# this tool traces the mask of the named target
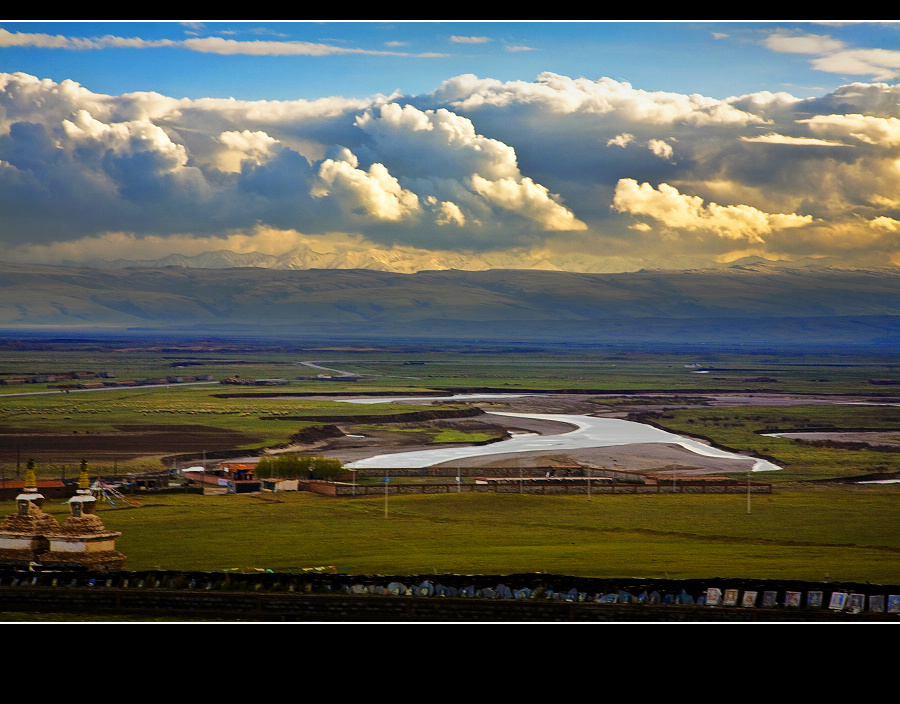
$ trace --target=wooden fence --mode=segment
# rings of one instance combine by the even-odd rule
[[[772,484],[754,483],[742,483],[729,481],[703,480],[649,484],[603,480],[591,480],[589,487],[587,479],[556,479],[536,478],[510,479],[486,480],[482,483],[468,484],[453,482],[414,483],[384,482],[378,485],[323,482],[301,482],[298,489],[333,497],[351,497],[466,493],[515,493],[545,495],[668,494],[748,494],[771,494]]]

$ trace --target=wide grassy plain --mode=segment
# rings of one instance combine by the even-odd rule
[[[382,498],[336,500],[302,494],[244,496],[144,495],[138,508],[100,511],[106,526],[123,532],[118,544],[131,569],[302,569],[324,565],[352,573],[467,572],[497,573],[539,571],[598,576],[799,578],[900,583],[900,537],[896,485],[826,485],[796,483],[899,471],[898,453],[868,448],[821,447],[763,435],[767,432],[815,429],[900,431],[900,411],[892,406],[845,405],[850,399],[889,404],[898,401],[900,357],[887,352],[730,351],[464,345],[330,344],[199,341],[39,341],[10,341],[0,352],[0,380],[75,369],[101,370],[120,380],[202,373],[215,378],[283,378],[288,386],[268,387],[177,383],[153,388],[58,392],[50,382],[0,386],[0,477],[11,478],[29,456],[9,438],[78,438],[67,458],[38,463],[39,476],[72,476],[91,441],[140,428],[202,428],[231,447],[250,450],[282,444],[322,416],[390,414],[423,409],[413,405],[353,405],[322,398],[271,396],[273,392],[328,395],[384,392],[395,394],[488,390],[575,391],[601,411],[659,405],[658,392],[671,395],[671,408],[650,410],[648,420],[675,431],[703,437],[736,452],[763,455],[785,469],[766,476],[776,487],[771,495],[753,496],[749,509],[745,496],[622,496],[568,497],[457,495],[390,497],[387,519]],[[177,451],[162,439],[154,452],[91,458],[92,471],[162,468],[158,457]],[[709,406],[705,398],[730,393],[756,396],[791,395],[811,403]],[[419,433],[427,441],[476,440],[476,435],[443,435],[435,428],[406,428],[397,433]],[[322,370],[303,361],[359,375],[354,383],[316,380]],[[63,515],[67,507],[48,501],[48,509]]]
[[[389,497],[387,503],[380,497],[337,500],[301,493],[249,495],[145,495],[137,508],[110,509],[104,505],[98,511],[107,528],[123,532],[116,545],[126,556],[128,570],[270,570],[288,572],[320,567],[353,574],[501,574],[539,572],[599,577],[694,578],[714,577],[850,581],[900,585],[900,533],[896,529],[900,488],[780,488],[770,495],[752,495],[749,505],[744,495],[665,495],[549,496],[470,494]],[[68,510],[61,502],[49,502],[44,508],[62,518]]]
[[[900,446],[867,446],[863,443],[823,443],[815,444],[771,435],[775,433],[822,431],[880,431],[900,440],[900,409],[889,406],[825,405],[798,405],[794,406],[761,406],[721,408],[695,408],[662,412],[651,420],[673,432],[694,435],[709,439],[724,447],[735,448],[755,456],[772,458],[782,471],[770,474],[771,481],[819,480],[867,475],[890,474],[900,471]]]
[[[9,475],[51,439],[58,451],[38,466],[39,476],[56,476],[73,471],[85,454],[96,471],[161,469],[159,457],[185,451],[185,441],[195,453],[228,447],[252,450],[289,443],[291,436],[323,417],[390,414],[421,410],[422,406],[389,404],[359,406],[324,398],[278,397],[276,393],[342,396],[372,393],[407,394],[476,391],[571,391],[594,401],[598,412],[660,403],[656,393],[670,393],[670,410],[651,412],[646,419],[668,429],[701,437],[734,451],[766,457],[785,469],[773,481],[831,478],[900,470],[900,454],[866,448],[854,450],[811,446],[762,433],[810,429],[899,430],[900,410],[893,407],[850,405],[843,401],[864,399],[889,405],[900,397],[900,356],[883,352],[716,351],[673,349],[637,349],[470,345],[343,344],[326,346],[249,341],[181,340],[155,341],[115,340],[85,342],[32,340],[28,345],[9,343],[0,353],[0,381],[68,370],[103,372],[114,382],[200,374],[212,376],[213,382],[176,382],[167,386],[59,392],[60,381],[0,386],[0,446],[0,477]],[[795,406],[738,400],[728,408],[709,407],[709,394],[742,394],[759,398],[776,394],[830,404]],[[116,447],[129,447],[124,434],[152,431],[158,432],[152,448],[116,453]],[[435,427],[414,430],[430,442],[479,441],[486,437],[443,434]],[[273,387],[223,385],[217,381],[237,377],[243,379],[284,379],[288,385]],[[336,374],[338,369],[358,375],[353,383],[319,379],[318,374]],[[123,442],[99,451],[101,437],[119,435]],[[197,429],[197,437],[186,440],[177,429]],[[393,425],[395,432],[413,432]]]

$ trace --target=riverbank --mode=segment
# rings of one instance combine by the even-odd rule
[[[592,451],[598,460],[597,448],[628,447],[630,456],[639,455],[647,456],[649,447],[657,444],[668,445],[667,453],[687,461],[690,455],[727,461],[732,464],[716,463],[717,471],[738,471],[742,472],[779,469],[770,463],[717,449],[693,439],[679,436],[648,425],[616,418],[601,418],[579,415],[531,414],[515,414],[492,411],[488,413],[495,422],[515,425],[525,421],[547,421],[570,426],[568,431],[544,435],[532,432],[510,433],[508,440],[481,447],[444,447],[374,455],[346,464],[349,469],[429,467],[454,462],[482,461],[486,457],[514,454],[517,462],[531,455],[564,455],[581,450]],[[688,463],[697,470],[708,470],[709,463]],[[654,465],[660,466],[659,454],[653,460]],[[682,455],[675,448],[685,449],[688,454]]]

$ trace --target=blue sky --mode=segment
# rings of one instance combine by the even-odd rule
[[[764,41],[777,32],[787,36],[826,35],[849,49],[894,49],[900,45],[898,25],[882,23],[658,21],[620,22],[587,21],[455,22],[382,21],[344,22],[100,22],[3,22],[0,28],[19,35],[31,34],[70,39],[72,48],[49,48],[36,42],[17,47],[0,44],[0,59],[4,66],[57,80],[71,78],[97,91],[115,94],[137,90],[156,91],[176,97],[227,97],[278,100],[336,95],[360,97],[397,90],[409,94],[428,92],[449,76],[470,73],[505,80],[530,80],[545,71],[594,79],[606,76],[638,85],[647,90],[668,90],[720,98],[763,90],[776,91],[788,89],[801,98],[824,93],[855,76],[814,69],[812,61],[821,54],[791,53],[769,49]],[[147,48],[116,48],[109,39],[103,49],[75,48],[77,40],[92,40],[99,46],[104,37],[142,40]],[[183,41],[221,38],[233,43],[233,54],[205,53],[218,50],[213,46],[190,49]],[[175,42],[173,46],[152,46],[161,40]]]
[[[660,266],[690,267],[755,255],[778,261],[815,257],[858,265],[900,265],[900,23],[887,21],[423,22],[419,21],[303,22],[39,22],[0,22],[0,243],[8,260],[46,262],[200,254],[214,249],[279,255],[303,246],[321,252],[377,253],[385,260],[479,268],[494,266],[612,270]]]

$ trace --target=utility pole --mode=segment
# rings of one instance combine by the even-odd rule
[[[751,494],[750,475],[748,472],[747,479],[747,514],[749,515],[751,512],[751,502],[750,504]]]

